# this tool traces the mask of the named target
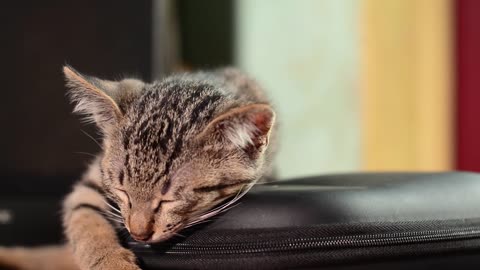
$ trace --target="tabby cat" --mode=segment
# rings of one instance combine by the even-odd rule
[[[242,195],[259,179],[271,173],[271,164],[275,135],[275,114],[264,92],[256,83],[238,70],[230,68],[206,72],[176,74],[157,82],[147,83],[134,79],[126,79],[119,81],[109,81],[83,75],[67,65],[64,70],[70,97],[75,104],[75,112],[85,115],[87,120],[95,123],[103,135],[102,150],[65,200],[63,206],[63,223],[73,261],[79,269],[128,270],[140,269],[132,252],[122,247],[118,240],[115,227],[124,226],[135,240],[147,243],[163,241],[172,237],[179,231],[202,221],[224,210]],[[27,250],[0,249],[0,264],[23,266],[19,261],[26,261]]]

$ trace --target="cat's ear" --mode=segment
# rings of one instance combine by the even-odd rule
[[[63,70],[66,80],[66,84],[69,89],[69,95],[71,99],[75,104],[74,112],[85,115],[88,121],[95,122],[99,128],[105,131],[117,123],[122,118],[122,113],[117,103],[114,99],[115,95],[116,82],[106,81],[92,77],[83,75],[78,72],[70,66],[64,66]]]
[[[263,104],[251,104],[241,107],[232,109],[214,119],[202,133],[202,136],[207,136],[214,140],[223,144],[229,145],[243,149],[246,153],[252,157],[256,157],[260,153],[264,151],[268,145],[269,137],[275,121],[275,113],[269,105]]]

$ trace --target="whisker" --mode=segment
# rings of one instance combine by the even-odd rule
[[[186,238],[186,236],[178,233],[174,233],[174,235],[179,236],[185,238]]]
[[[112,218],[114,217],[106,216],[104,217],[112,221],[114,221],[120,223],[124,224],[123,223],[123,221],[118,219]]]
[[[111,218],[122,220],[123,220],[123,217],[119,216],[107,211],[103,211],[103,214]]]
[[[230,209],[235,206],[234,204],[240,199],[252,188],[255,183],[256,182],[253,182],[249,184],[243,187],[246,187],[241,189],[240,189],[236,196],[234,198],[227,202],[209,211],[208,211],[201,215],[193,221],[186,225],[190,227],[197,224],[202,221],[212,217]]]
[[[211,219],[207,219],[203,220],[198,220],[190,223],[185,226],[184,228],[188,228],[196,225],[206,223],[211,221]]]
[[[244,189],[240,189],[239,193],[231,200],[226,203],[220,207],[215,209],[213,212],[214,213],[209,213],[201,216],[201,218],[205,216],[207,216],[207,217],[211,214],[216,214],[220,213],[226,208],[238,201],[241,198],[250,190],[253,185],[254,184],[250,184],[243,190]]]
[[[86,152],[72,152],[76,154],[81,154],[93,157],[97,157],[97,155]]]
[[[226,209],[221,210],[220,213],[230,210],[235,207],[241,204],[241,202],[239,202],[237,203],[225,208]]]
[[[120,214],[122,214],[120,210],[109,203],[108,202],[107,200],[104,200],[105,204],[111,208],[113,210]]]
[[[115,213],[108,210],[104,210],[102,211],[104,215],[107,219],[123,224],[124,224],[124,219],[122,215],[119,215]]]
[[[274,184],[279,182],[283,182],[285,180],[281,179],[275,178],[277,179],[271,179],[267,181],[254,184],[257,185],[263,185]]]
[[[94,141],[101,149],[103,148],[99,142],[92,136],[85,131],[81,129],[79,130],[86,135],[88,137]]]
[[[115,217],[122,219],[123,219],[123,216],[119,215],[109,211],[105,211],[103,212],[112,216]]]
[[[201,216],[215,212],[221,209],[227,205],[229,201],[225,202],[227,203],[221,204],[221,205],[217,207],[212,209],[205,212],[201,215],[200,214],[200,218]],[[242,191],[242,189],[240,189],[232,200],[236,199]]]

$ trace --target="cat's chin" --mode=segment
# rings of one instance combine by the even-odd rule
[[[158,233],[154,233],[150,239],[143,243],[149,244],[153,244],[163,242],[168,240],[172,238],[177,235],[178,235],[177,232],[181,230],[183,228],[182,225],[184,225],[180,223],[169,231],[169,232],[157,234]]]
[[[166,241],[170,239],[175,236],[175,232],[169,232],[171,233],[166,233],[158,235],[153,235],[151,239],[143,243],[150,244],[154,244]]]

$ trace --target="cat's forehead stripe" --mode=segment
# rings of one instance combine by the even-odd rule
[[[179,136],[176,140],[173,150],[170,155],[165,164],[165,168],[161,175],[166,175],[170,172],[172,163],[178,156],[182,149],[184,141],[184,137],[186,130],[190,128],[198,119],[201,111],[204,111],[210,104],[214,103],[220,99],[220,96],[215,96],[205,99],[197,105],[190,115],[190,122],[184,123],[179,132]],[[160,178],[156,178],[154,183],[155,185],[156,181]],[[211,112],[206,114],[211,115]],[[167,185],[168,183],[163,184]]]
[[[124,172],[125,171],[121,170],[118,177],[119,179],[120,186],[121,185],[123,185],[124,179]]]
[[[155,184],[169,174],[175,161],[179,156],[188,137],[199,133],[201,128],[208,124],[215,112],[218,103],[222,101],[223,95],[212,85],[205,83],[197,83],[185,84],[185,82],[170,82],[166,82],[153,84],[133,105],[128,115],[129,120],[122,133],[125,152],[125,166],[128,179],[134,177],[134,181],[151,181]],[[141,165],[148,166],[156,168],[140,169]],[[165,189],[168,189],[168,184],[165,179]]]

